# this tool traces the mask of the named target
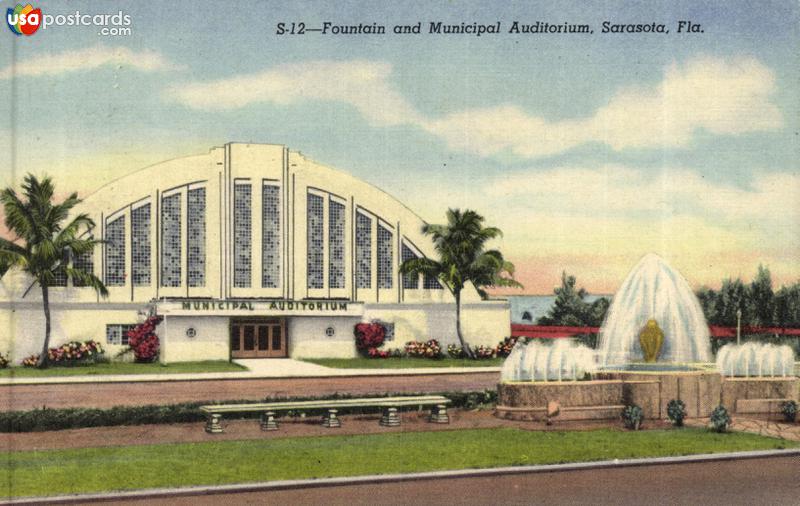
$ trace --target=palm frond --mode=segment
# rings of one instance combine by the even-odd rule
[[[68,277],[73,280],[73,284],[79,284],[83,286],[92,288],[104,298],[108,296],[108,290],[102,281],[96,276],[83,270],[72,267],[66,267],[65,270]]]

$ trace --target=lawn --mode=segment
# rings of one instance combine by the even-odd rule
[[[425,471],[634,458],[793,447],[799,444],[745,433],[718,434],[702,429],[661,430],[630,432],[608,429],[591,431],[547,432],[502,428],[427,432],[250,440],[26,452],[10,452],[0,463],[0,482],[8,485],[7,496],[47,495],[197,485],[211,485],[262,481]]]
[[[95,375],[175,374],[180,373],[227,372],[239,372],[244,371],[248,369],[236,363],[224,361],[199,361],[193,362],[174,363],[166,365],[155,363],[142,364],[138,363],[116,362],[101,363],[92,365],[69,367],[50,367],[43,370],[24,367],[13,367],[0,370],[0,378],[17,377],[41,377],[64,376]]]
[[[464,367],[500,367],[505,358],[495,358],[479,360],[444,358],[436,360],[423,358],[412,358],[408,357],[400,358],[394,357],[383,359],[375,359],[359,357],[350,359],[335,358],[323,359],[303,359],[304,361],[332,368],[353,369],[391,369],[414,368],[441,368]]]

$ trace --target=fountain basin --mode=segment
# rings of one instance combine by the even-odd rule
[[[649,373],[672,372],[685,372],[702,370],[705,368],[701,365],[679,364],[651,363],[630,363],[626,364],[604,366],[601,371],[612,372],[640,372]]]
[[[590,381],[550,382],[506,382],[498,384],[498,403],[495,414],[499,417],[518,420],[545,420],[549,403],[556,402],[562,407],[557,420],[618,419],[624,406],[634,404],[641,407],[647,419],[666,419],[669,400],[680,399],[686,404],[687,416],[691,418],[706,418],[717,405],[722,404],[735,414],[779,416],[782,403],[788,400],[798,400],[799,379],[795,377],[730,378],[722,376],[716,371],[684,365],[685,370],[664,370],[662,366],[675,366],[675,364],[647,364],[661,366],[663,370],[606,370],[595,373]]]

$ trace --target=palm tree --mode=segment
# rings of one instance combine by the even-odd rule
[[[12,187],[0,191],[0,202],[3,206],[6,226],[15,237],[11,240],[0,237],[0,276],[15,267],[29,275],[33,284],[38,284],[42,291],[42,298],[45,317],[45,338],[37,367],[47,367],[51,325],[49,298],[49,287],[56,283],[58,277],[65,276],[76,284],[92,288],[104,298],[108,292],[102,281],[92,273],[73,267],[73,260],[79,256],[91,254],[95,246],[101,242],[87,235],[95,223],[85,214],[77,214],[67,222],[70,212],[81,201],[75,192],[61,203],[53,203],[54,187],[51,178],[45,177],[40,181],[29,173],[24,179],[21,187],[23,195],[22,200]]]
[[[515,287],[523,286],[513,279],[514,269],[513,264],[505,260],[498,250],[485,250],[485,244],[490,240],[501,236],[502,232],[497,227],[483,227],[484,217],[471,210],[447,209],[447,225],[425,224],[421,232],[432,237],[439,259],[415,258],[404,261],[399,268],[402,274],[422,274],[436,278],[453,294],[456,305],[456,332],[464,353],[471,358],[475,356],[464,339],[461,328],[461,292],[470,281],[484,299],[487,295],[483,288],[492,286]]]

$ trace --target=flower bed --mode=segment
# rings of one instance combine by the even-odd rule
[[[69,342],[57,347],[49,348],[48,353],[48,360],[50,364],[57,366],[70,366],[85,365],[95,363],[99,357],[103,356],[104,352],[101,344],[93,340],[89,340],[82,343],[77,341]],[[26,367],[36,367],[40,358],[40,354],[34,354],[22,360],[21,364]]]
[[[405,352],[406,356],[413,357],[422,358],[439,359],[443,357],[441,347],[438,341],[434,339],[432,339],[425,342],[414,341],[410,341],[405,344]]]

